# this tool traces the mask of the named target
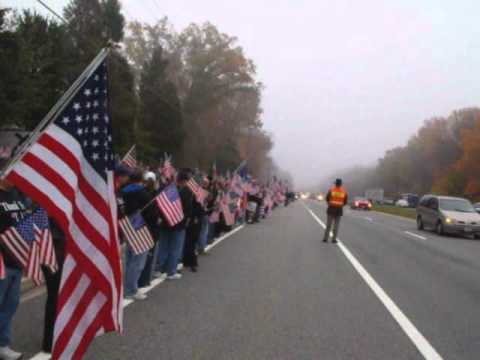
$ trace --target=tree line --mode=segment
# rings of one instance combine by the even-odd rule
[[[207,169],[215,163],[219,171],[235,168],[242,160],[248,159],[249,169],[254,176],[265,179],[281,172],[269,155],[273,145],[272,137],[263,129],[261,103],[263,84],[257,80],[256,64],[247,56],[235,37],[222,32],[210,23],[192,24],[178,33],[166,16],[153,25],[136,21],[127,23],[118,0],[73,0],[64,8],[61,20],[53,16],[44,16],[30,10],[20,12],[9,9],[0,9],[0,105],[2,112],[0,123],[2,127],[16,126],[29,130],[33,129],[56,101],[101,49],[107,45],[115,48],[109,59],[110,97],[110,108],[113,125],[115,152],[124,154],[132,144],[137,144],[138,157],[146,163],[155,164],[167,154],[172,156],[177,166],[187,166]]]
[[[466,108],[454,111],[447,117],[433,117],[425,121],[416,134],[409,139],[406,145],[393,148],[387,151],[374,166],[357,166],[340,171],[339,176],[343,177],[352,194],[362,195],[366,189],[378,187],[383,188],[387,196],[395,198],[404,193],[412,193],[421,194],[432,193],[455,196],[464,196],[473,200],[480,200],[480,108]]]

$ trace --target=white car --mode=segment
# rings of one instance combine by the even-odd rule
[[[405,207],[403,208],[409,207],[409,204],[407,200],[403,199],[400,199],[394,204],[398,207]]]

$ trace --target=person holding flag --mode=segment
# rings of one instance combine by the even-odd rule
[[[10,348],[12,340],[11,337],[11,329],[12,321],[17,309],[20,299],[20,290],[22,275],[22,267],[15,258],[15,256],[1,243],[0,252],[0,351],[0,359],[7,360],[18,360],[24,355],[15,351]],[[20,220],[25,217],[26,211],[25,200],[16,190],[10,182],[4,179],[0,179],[0,234],[4,234],[6,230],[14,226]]]
[[[124,201],[124,215],[130,217],[134,217],[142,216],[140,213],[142,209],[150,203],[151,198],[143,183],[143,172],[137,169],[130,177],[130,182],[119,191]],[[137,300],[142,300],[146,299],[146,295],[142,293],[138,292],[138,281],[145,266],[148,255],[148,251],[139,252],[135,250],[131,244],[127,242],[124,285],[126,298],[133,298]]]
[[[2,176],[49,213],[60,226],[66,237],[65,255],[58,298],[52,354],[52,359],[81,359],[94,338],[104,333],[122,330],[123,309],[122,302],[122,276],[117,226],[117,206],[114,191],[114,159],[112,131],[109,111],[107,57],[111,49],[102,49],[95,58],[47,114],[8,165],[3,171]]]
[[[183,254],[185,239],[185,230],[190,221],[193,203],[193,196],[187,185],[191,175],[187,170],[181,170],[178,174],[176,184],[173,183],[165,187],[156,199],[157,203],[162,215],[162,220],[160,234],[160,241],[157,256],[155,276],[160,277],[166,273],[167,280],[178,280],[182,278],[182,274],[177,272],[177,268]]]

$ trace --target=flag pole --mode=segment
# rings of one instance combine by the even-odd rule
[[[45,129],[56,116],[63,111],[70,101],[77,93],[79,88],[84,85],[93,72],[98,66],[98,64],[104,60],[108,55],[110,51],[110,48],[103,48],[99,53],[83,72],[50,110],[36,127],[10,160],[0,173],[0,178],[3,178],[10,169],[38,139]]]

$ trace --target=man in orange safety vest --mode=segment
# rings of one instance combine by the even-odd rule
[[[342,185],[342,179],[336,179],[335,184],[327,193],[326,200],[328,204],[327,213],[327,222],[326,229],[324,235],[323,242],[328,242],[329,236],[333,225],[333,236],[332,243],[337,243],[337,236],[339,228],[341,216],[343,215],[343,207],[347,204],[348,200],[348,195],[346,191]]]

